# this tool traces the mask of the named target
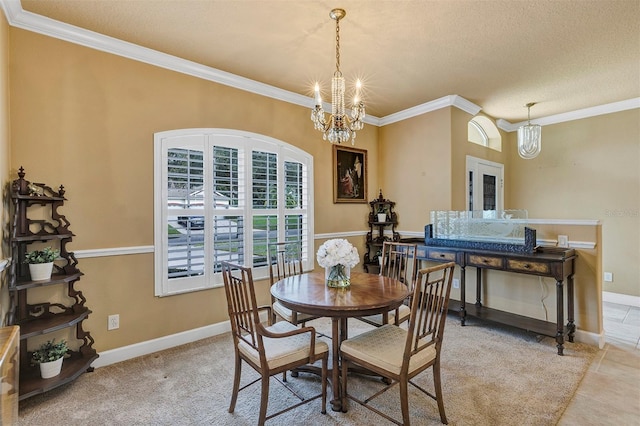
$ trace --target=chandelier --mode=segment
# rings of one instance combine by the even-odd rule
[[[364,103],[361,99],[361,81],[357,80],[352,108],[350,118],[345,112],[345,82],[340,69],[340,44],[339,21],[346,16],[346,11],[342,9],[333,9],[330,13],[330,17],[336,21],[336,69],[333,75],[331,88],[332,92],[332,110],[329,120],[326,119],[320,94],[320,88],[318,83],[315,84],[315,106],[311,114],[311,119],[314,124],[314,128],[323,132],[323,139],[328,140],[333,144],[345,142],[351,139],[352,146],[355,143],[356,131],[363,129],[363,120],[365,116],[365,107]]]
[[[524,159],[534,159],[541,151],[541,125],[531,124],[530,115],[530,108],[536,103],[529,103],[525,105],[528,109],[528,124],[519,127],[517,135],[518,139],[518,154]]]

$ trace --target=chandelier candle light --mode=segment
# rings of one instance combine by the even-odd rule
[[[333,75],[332,82],[332,113],[329,120],[326,119],[321,97],[319,84],[315,83],[315,106],[311,114],[311,119],[314,124],[314,128],[323,132],[323,139],[328,140],[333,144],[345,142],[351,139],[352,145],[355,143],[356,131],[363,129],[363,120],[365,117],[365,105],[361,98],[361,92],[362,86],[360,80],[357,80],[351,114],[351,119],[345,112],[345,81],[340,68],[340,44],[339,21],[346,16],[346,11],[342,9],[333,9],[330,13],[330,17],[336,21],[336,69]]]
[[[343,288],[350,286],[350,269],[359,263],[359,255],[357,249],[350,244],[346,239],[332,239],[324,242],[318,250],[317,255],[318,264],[325,269],[325,278],[328,287]]]
[[[518,139],[518,152],[521,158],[526,159],[534,159],[541,151],[541,126],[536,124],[531,124],[530,113],[530,108],[536,103],[529,103],[525,105],[528,109],[528,124],[519,127],[517,135]]]

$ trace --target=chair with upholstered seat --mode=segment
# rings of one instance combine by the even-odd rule
[[[416,253],[418,244],[384,241],[381,256],[382,260],[380,268],[380,275],[396,279],[404,283],[411,290],[416,279],[417,269]],[[406,303],[387,313],[387,323],[398,325],[407,320],[410,314],[410,297]],[[384,323],[382,314],[378,314],[364,317],[359,317],[358,319],[376,327],[381,327]]]
[[[269,244],[267,248],[269,264],[270,284],[272,285],[280,280],[295,275],[303,274],[302,255],[302,250],[300,242],[280,242]],[[272,297],[272,321],[275,323],[278,317],[295,325],[305,325],[306,322],[318,318],[310,315],[293,311],[283,305]]]
[[[342,363],[342,406],[346,408],[347,398],[355,401],[385,418],[399,425],[409,425],[408,383],[437,401],[441,423],[447,424],[441,387],[440,366],[440,357],[452,279],[455,264],[451,262],[419,270],[413,292],[410,317],[407,329],[391,324],[387,324],[343,341],[340,348]],[[347,384],[347,372],[354,364],[390,380],[390,384],[367,399],[361,400],[348,393]],[[399,385],[402,417],[402,423],[368,404],[370,401],[395,385]],[[412,382],[412,378],[430,367],[433,369],[434,389],[435,395]]]
[[[297,327],[283,320],[271,326],[271,306],[257,306],[251,269],[227,262],[222,262],[222,271],[235,352],[235,371],[232,396],[229,409],[230,413],[234,412],[239,391],[261,380],[261,398],[258,424],[263,425],[266,420],[321,397],[322,401],[321,413],[326,414],[327,369],[329,348],[326,342],[317,339],[314,327]],[[267,411],[269,392],[269,382],[271,376],[322,360],[321,377],[321,393],[268,416]],[[260,378],[240,388],[242,360],[246,362],[260,374]],[[268,326],[262,325],[259,315],[260,310],[266,310]]]

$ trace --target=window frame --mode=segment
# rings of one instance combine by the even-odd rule
[[[468,137],[468,142],[491,149],[495,151],[502,152],[502,137],[499,130],[492,120],[485,116],[481,115],[475,115],[468,123],[467,131]],[[475,133],[479,136],[481,140],[476,140],[469,127],[475,128]]]
[[[206,219],[213,218],[220,209],[205,199],[202,213],[205,218],[204,235],[205,269],[203,275],[168,279],[168,256],[169,242],[167,229],[168,217],[178,214],[168,207],[168,151],[172,148],[185,148],[202,147],[204,166],[204,188],[206,192],[207,182],[211,182],[213,159],[208,153],[213,151],[213,146],[220,146],[238,149],[245,167],[241,174],[242,188],[239,192],[245,195],[241,206],[228,208],[224,211],[225,215],[242,215],[246,223],[252,223],[253,216],[274,215],[278,218],[278,234],[277,241],[285,241],[286,216],[302,214],[305,225],[303,229],[303,270],[313,270],[314,221],[313,216],[314,209],[313,160],[312,155],[288,143],[264,135],[232,129],[208,128],[196,128],[165,131],[154,134],[154,279],[155,295],[160,297],[219,287],[223,285],[221,272],[209,273],[213,268],[212,254],[214,245],[212,221]],[[253,204],[252,155],[254,151],[273,153],[277,155],[277,208],[255,208]],[[303,168],[302,207],[286,208],[285,162],[301,163]],[[244,259],[253,260],[253,230],[251,226],[244,226],[243,232],[244,250]],[[268,266],[260,266],[253,268],[254,279],[268,278]],[[192,209],[189,214],[200,213],[200,210]]]

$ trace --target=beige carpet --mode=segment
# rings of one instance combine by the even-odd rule
[[[19,416],[21,425],[88,425],[253,425],[257,423],[260,387],[257,383],[240,393],[235,414],[227,413],[233,374],[232,342],[229,333],[136,359],[97,369],[64,386],[20,402]],[[443,388],[446,411],[450,425],[555,425],[574,393],[596,351],[595,347],[577,343],[566,343],[564,356],[556,355],[555,341],[508,328],[470,320],[463,328],[454,316],[450,316],[446,325],[443,349]],[[385,425],[390,423],[352,401],[348,413],[333,412],[328,404],[327,415],[320,414],[320,399],[266,422],[273,425]],[[411,395],[412,425],[440,425],[436,403],[410,386]],[[269,413],[298,400],[272,378]],[[373,394],[381,384],[372,378],[354,376],[349,379],[350,392],[360,396]],[[394,388],[375,400],[378,408],[400,419],[398,391]],[[320,389],[319,379],[314,376],[301,374],[298,378],[290,378],[289,383],[304,395],[312,395]],[[415,380],[420,384],[432,389],[432,376],[430,369]],[[243,364],[243,384],[258,376],[251,368]],[[348,323],[352,334],[369,328],[359,321],[353,320]],[[330,330],[330,320],[320,319],[312,323],[318,330]]]

